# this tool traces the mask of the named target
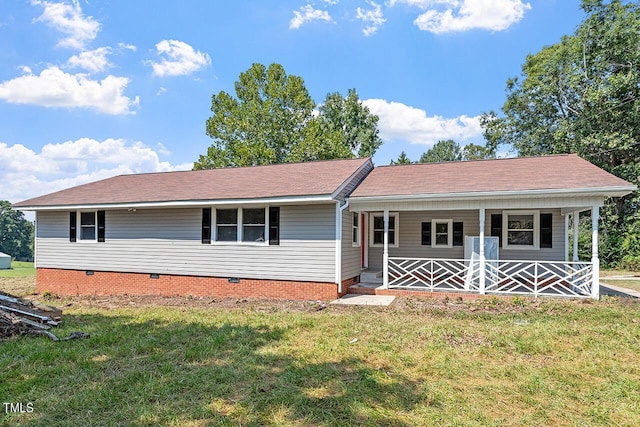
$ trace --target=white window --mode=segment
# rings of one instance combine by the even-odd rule
[[[540,227],[539,228],[540,218],[539,211],[503,211],[503,246],[507,249],[539,249]]]
[[[93,241],[97,241],[97,219],[96,221],[97,211],[90,212],[80,212],[80,240]]]
[[[353,218],[352,227],[352,246],[357,247],[359,247],[361,243],[360,238],[361,240],[361,233],[360,214],[359,212],[355,212],[351,214]]]
[[[238,208],[234,209],[216,209],[216,241],[238,241]]]
[[[265,208],[259,208],[257,209],[242,209],[242,241],[247,242],[265,242]]]
[[[370,225],[370,246],[377,247],[382,247],[384,244],[384,215],[380,213],[371,214]],[[397,247],[399,244],[399,217],[398,213],[389,213],[388,243],[390,247]]]
[[[267,244],[267,230],[268,226],[267,215],[267,208],[221,208],[215,209],[215,216],[214,237],[213,241],[218,242],[233,242],[256,243]]]
[[[453,221],[450,219],[432,219],[432,223],[431,244],[432,247],[449,248],[453,248]]]

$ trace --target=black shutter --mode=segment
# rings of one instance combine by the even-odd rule
[[[552,220],[553,216],[549,213],[540,214],[540,248],[552,248],[552,235],[553,237],[552,228]]]
[[[463,246],[464,241],[463,226],[463,222],[453,222],[453,246]]]
[[[431,222],[422,222],[421,227],[421,244],[427,246],[431,246]]]
[[[498,237],[499,237],[499,247],[502,247],[503,244],[502,239],[502,214],[492,214],[491,217],[491,236]]]
[[[105,240],[105,212],[104,210],[101,210],[97,211],[97,241],[100,242],[104,242]]]
[[[279,223],[279,219],[280,207],[269,207],[269,245],[279,245],[280,240],[279,235],[279,231],[280,227]]]
[[[202,235],[201,240],[203,244],[211,244],[212,215],[212,208],[202,208]]]
[[[76,242],[77,231],[77,213],[73,210],[71,213],[70,211],[69,232],[69,241],[72,242]]]

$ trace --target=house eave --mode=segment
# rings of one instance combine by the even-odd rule
[[[31,206],[16,206],[15,209],[23,211],[54,211],[67,210],[102,209],[106,210],[113,209],[164,208],[188,208],[208,206],[253,205],[258,205],[277,204],[281,205],[290,204],[306,204],[327,203],[336,202],[335,198],[331,195],[317,195],[315,196],[295,196],[240,199],[199,200],[177,201],[128,202],[124,203],[99,203],[73,204],[42,206],[35,205]]]
[[[621,186],[617,187],[601,187],[577,188],[504,191],[469,192],[434,194],[383,195],[369,196],[349,196],[350,204],[377,202],[412,201],[439,201],[462,200],[489,200],[519,198],[562,197],[578,196],[581,197],[621,197],[637,190],[637,186]]]

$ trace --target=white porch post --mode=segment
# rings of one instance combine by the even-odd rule
[[[564,215],[564,228],[565,258],[565,262],[569,262],[569,214],[565,214],[567,215]]]
[[[599,211],[599,206],[595,205],[591,208],[592,220],[592,252],[593,274],[592,297],[594,299],[599,299],[599,252],[598,245]]]
[[[479,294],[485,294],[486,281],[486,274],[485,270],[486,266],[485,251],[485,208],[480,208],[479,213],[479,224],[480,228],[479,235],[479,259],[480,263],[479,282]]]
[[[384,227],[383,250],[383,288],[388,290],[388,284],[389,280],[388,275],[388,266],[389,256],[388,252],[389,240],[389,213],[388,209],[384,209]]]
[[[573,259],[574,263],[579,261],[578,252],[578,247],[579,225],[579,211],[575,211],[572,215],[573,219]]]

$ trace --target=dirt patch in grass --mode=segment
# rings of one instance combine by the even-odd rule
[[[36,280],[35,276],[29,276],[27,277],[0,277],[0,290],[16,296],[22,296],[31,295],[35,293]]]

